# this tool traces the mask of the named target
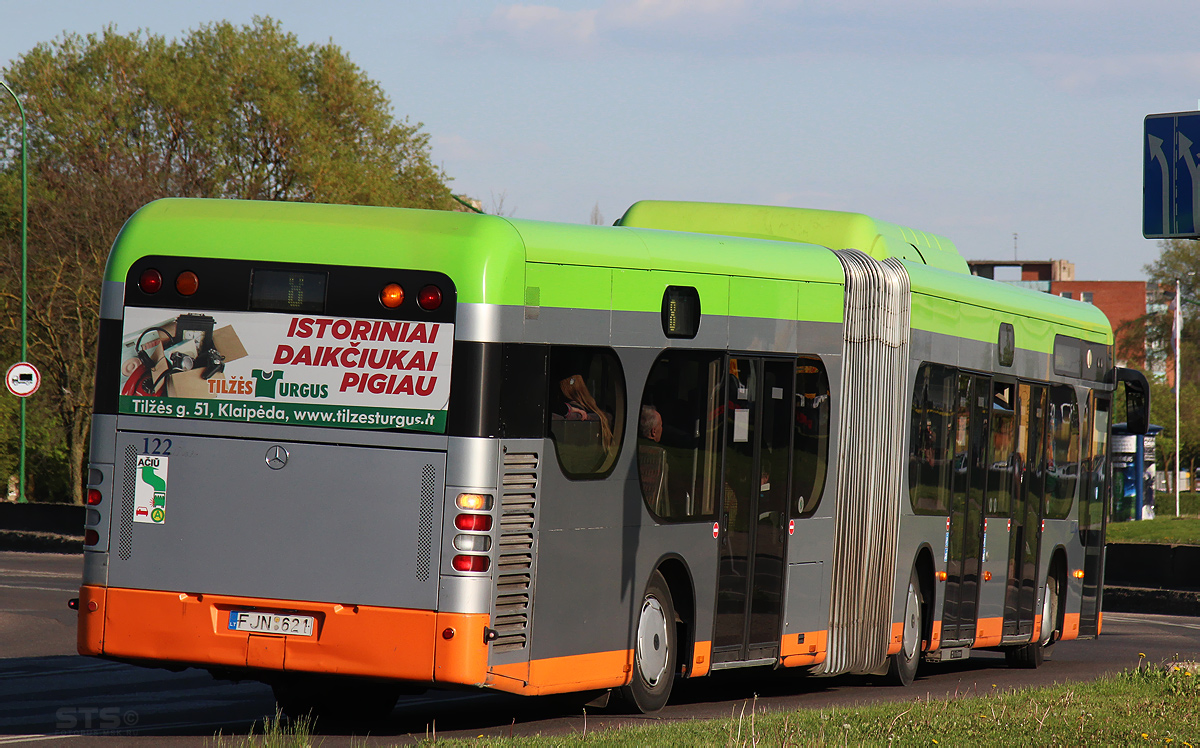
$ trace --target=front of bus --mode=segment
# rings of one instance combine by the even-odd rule
[[[492,497],[447,474],[447,429],[459,304],[519,267],[519,252],[479,255],[473,246],[512,244],[503,224],[478,216],[420,211],[226,201],[164,200],[145,207],[126,224],[110,255],[103,292],[78,637],[79,653],[153,665],[194,666],[282,685],[285,674],[333,675],[411,684],[481,684],[487,666],[487,595]]]

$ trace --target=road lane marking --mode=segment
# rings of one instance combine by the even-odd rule
[[[1200,624],[1195,624],[1181,623],[1157,620],[1143,616],[1130,617],[1113,614],[1106,614],[1104,618],[1111,621],[1114,620],[1129,623],[1145,623],[1196,630],[1200,630]]]
[[[80,588],[58,588],[35,586],[18,585],[0,584],[0,588],[27,590],[48,591],[60,592],[77,593]]]
[[[81,578],[80,572],[67,572],[45,571],[0,568],[0,574],[9,574],[17,576],[51,577],[64,578]]]

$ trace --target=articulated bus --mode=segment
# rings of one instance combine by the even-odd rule
[[[940,237],[854,214],[774,207],[668,202],[638,202],[612,227],[557,224],[466,213],[287,203],[168,199],[146,205],[128,221],[111,250],[103,286],[78,651],[153,667],[204,667],[218,677],[262,680],[287,710],[389,709],[406,689],[471,687],[521,694],[616,693],[632,709],[651,713],[665,705],[674,681],[752,665],[814,675],[877,674],[907,686],[921,661],[966,658],[972,649],[1003,650],[1012,666],[1036,667],[1054,642],[1100,634],[1111,415],[1121,381],[1131,430],[1144,429],[1148,400],[1143,376],[1114,366],[1112,328],[1096,307],[972,276],[953,244]]]

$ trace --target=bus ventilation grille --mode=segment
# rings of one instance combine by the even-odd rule
[[[425,581],[429,578],[430,573],[435,501],[435,482],[436,472],[434,466],[427,463],[423,468],[421,484],[421,500],[419,510],[418,541],[416,564],[416,575],[418,580]]]
[[[521,650],[527,648],[532,597],[532,583],[539,457],[537,453],[505,453],[498,547],[494,627],[498,635],[491,645],[494,652]]]
[[[119,558],[124,561],[129,560],[131,556],[133,535],[133,526],[135,506],[135,490],[137,459],[137,451],[134,446],[130,445],[125,448],[125,468],[123,476],[119,522],[119,539],[118,546]]]

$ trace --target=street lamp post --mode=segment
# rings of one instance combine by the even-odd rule
[[[1181,439],[1180,422],[1180,393],[1181,389],[1180,374],[1180,363],[1182,316],[1181,310],[1183,301],[1181,290],[1181,279],[1176,277],[1176,292],[1175,297],[1173,325],[1175,412],[1175,493],[1176,517],[1180,517],[1180,443]],[[1194,477],[1189,478],[1194,482]]]
[[[27,130],[25,113],[19,98],[7,84],[0,80],[0,85],[13,99],[17,106],[21,119],[21,299],[21,348],[20,361],[27,361],[27,210],[28,206],[27,185]],[[27,501],[25,486],[26,421],[26,398],[21,396],[20,401],[19,491],[18,501],[23,504]]]

